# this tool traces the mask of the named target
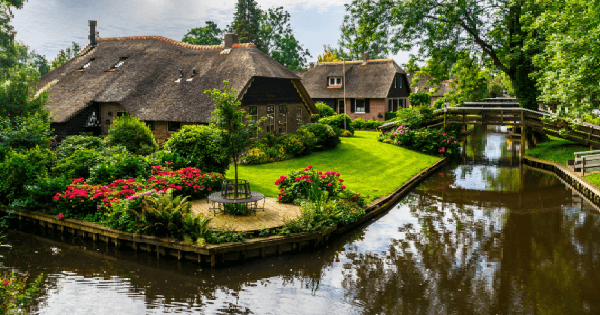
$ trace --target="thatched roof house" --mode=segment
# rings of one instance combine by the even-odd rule
[[[410,88],[411,93],[429,93],[434,92],[431,94],[431,102],[432,104],[439,99],[444,97],[444,94],[450,90],[450,84],[451,80],[446,80],[442,81],[440,85],[431,84],[428,82],[432,82],[436,80],[424,72],[420,72],[419,80],[416,86]],[[413,81],[417,72],[409,73],[408,72],[407,76],[409,84],[411,87],[413,85]]]
[[[329,105],[338,113],[345,111],[352,119],[358,118],[383,120],[385,112],[395,112],[400,107],[407,107],[407,98],[410,92],[405,71],[396,64],[393,59],[381,59],[369,60],[368,54],[364,54],[362,61],[330,62],[325,62],[313,65],[305,72],[297,72],[314,102],[322,102]],[[345,78],[345,94],[346,102],[344,106],[344,82]]]
[[[186,44],[158,36],[143,36],[95,39],[75,57],[56,69],[43,76],[39,81],[38,88],[49,89],[51,102],[47,105],[54,119],[53,126],[60,137],[94,129],[95,133],[106,133],[114,117],[126,112],[147,122],[159,138],[166,138],[183,124],[208,124],[215,105],[203,91],[221,87],[224,80],[229,81],[232,88],[237,90],[243,108],[254,116],[271,115],[271,120],[278,120],[278,128],[270,128],[268,132],[295,132],[298,124],[310,122],[310,115],[317,111],[301,82],[299,77],[251,44],[238,44],[236,34],[227,34],[225,44],[208,46]],[[275,121],[267,121],[267,125]]]

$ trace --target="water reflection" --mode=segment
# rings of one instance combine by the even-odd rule
[[[504,129],[491,129],[486,132],[475,132],[467,141],[463,163],[448,166],[432,176],[386,214],[318,251],[250,262],[244,265],[217,269],[203,269],[194,263],[160,259],[140,252],[120,251],[100,243],[95,244],[77,239],[62,241],[58,235],[36,233],[10,232],[9,241],[14,247],[1,249],[5,264],[33,274],[41,272],[49,274],[43,296],[39,299],[39,314],[158,314],[175,312],[205,314],[554,314],[593,314],[600,308],[600,288],[600,221],[598,211],[575,195],[553,175],[519,165],[512,156],[515,145],[508,146]]]

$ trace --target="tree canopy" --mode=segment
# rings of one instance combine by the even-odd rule
[[[261,35],[263,51],[268,54],[274,59],[291,70],[296,70],[302,67],[306,64],[306,57],[311,56],[308,50],[302,47],[294,36],[290,23],[290,14],[281,7],[271,8],[263,12],[263,16],[261,22]]]
[[[192,29],[183,37],[182,42],[197,45],[219,45],[223,43],[223,30],[219,29],[216,23],[212,21],[205,21],[206,26]]]
[[[80,45],[74,42],[72,42],[72,46],[65,49],[61,49],[59,53],[56,58],[52,61],[51,66],[51,70],[55,69],[59,67],[71,59],[78,54],[81,49],[80,50]]]
[[[236,6],[236,10],[234,13],[234,18],[231,24],[231,29],[238,34],[238,38],[241,43],[254,43],[257,48],[265,52],[264,42],[260,37],[262,12],[255,0],[239,0]]]
[[[381,5],[376,5],[375,1],[371,0],[353,0],[352,3],[344,5],[348,14],[344,18],[341,28],[342,35],[338,43],[340,48],[336,50],[336,55],[350,60],[358,60],[362,59],[363,53],[368,53],[371,59],[378,59],[387,58],[390,52],[388,41],[388,28],[386,23],[390,17],[390,13],[389,9]],[[386,2],[389,0],[383,0],[382,2]]]

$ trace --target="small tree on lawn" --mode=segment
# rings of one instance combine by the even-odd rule
[[[238,161],[241,155],[251,143],[250,139],[260,131],[259,125],[265,118],[259,120],[255,120],[243,110],[237,108],[241,103],[236,100],[237,96],[235,90],[231,91],[228,81],[223,81],[224,87],[222,91],[218,89],[208,90],[203,92],[209,94],[211,99],[214,103],[215,109],[212,114],[211,119],[211,124],[220,131],[218,138],[218,142],[221,148],[232,158],[234,165],[234,198],[238,197]]]

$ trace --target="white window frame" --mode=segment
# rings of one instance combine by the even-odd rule
[[[366,112],[365,113],[366,106],[366,102],[364,98],[360,99],[355,99],[355,113],[358,114],[365,114]],[[362,99],[363,103],[362,111],[359,111],[359,107],[357,105],[357,101]]]
[[[278,110],[279,108],[278,119],[278,130],[279,134],[283,134],[287,133],[287,116],[288,112],[287,108],[287,104],[280,104]],[[285,110],[286,111],[282,111],[282,105]]]
[[[342,86],[342,78],[340,77],[329,77],[328,80],[328,85],[331,86]]]
[[[266,121],[267,125],[266,132],[274,134],[275,132],[275,105],[267,105],[266,108],[266,113],[267,119]],[[272,112],[270,114],[269,109],[270,108],[272,108]]]
[[[296,119],[298,127],[302,125],[303,124],[302,115],[302,109],[300,106],[296,111]]]

